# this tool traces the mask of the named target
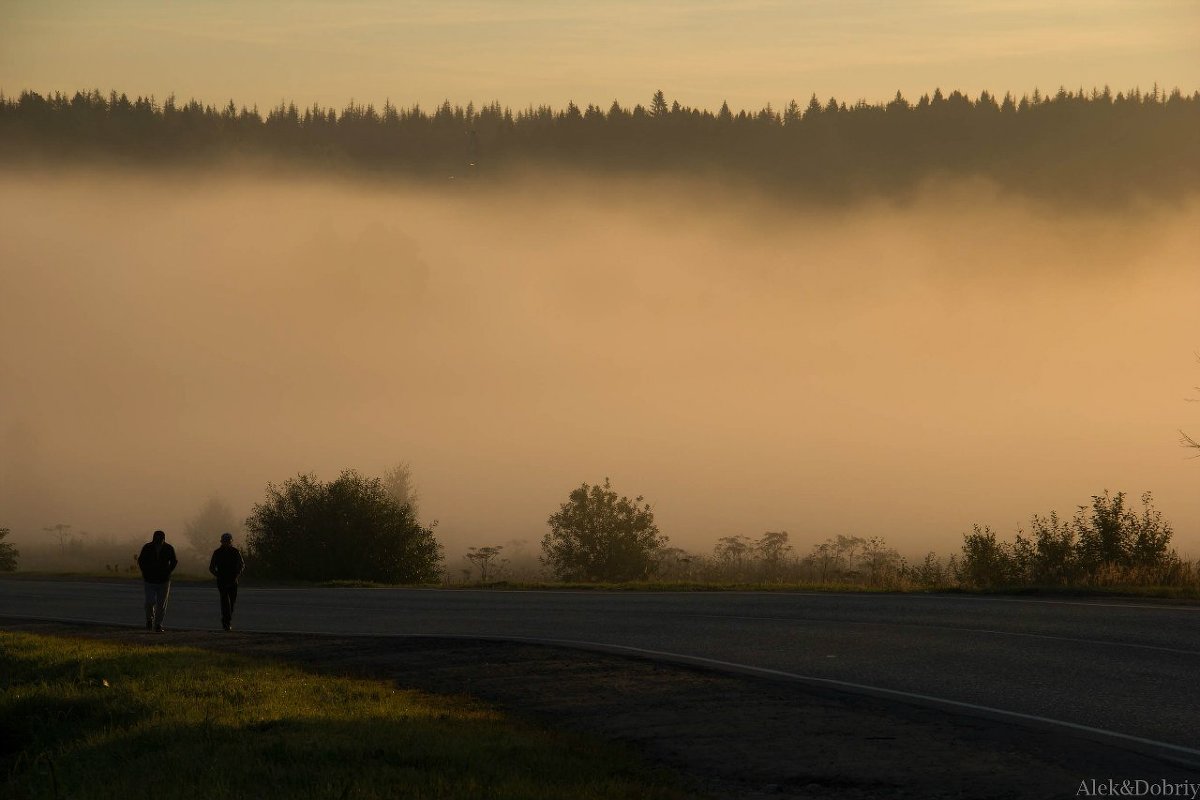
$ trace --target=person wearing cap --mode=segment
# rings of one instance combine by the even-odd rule
[[[231,533],[226,532],[221,535],[221,545],[213,552],[209,567],[210,573],[216,577],[220,598],[222,626],[225,631],[232,631],[232,617],[237,597],[238,580],[244,569],[244,560],[239,550],[232,545],[233,538]]]
[[[147,630],[164,633],[163,621],[170,588],[170,577],[178,562],[173,546],[165,542],[165,534],[161,529],[153,532],[152,541],[145,544],[138,557],[137,562],[143,576],[145,593],[144,598]]]

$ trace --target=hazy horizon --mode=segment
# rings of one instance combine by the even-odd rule
[[[329,479],[347,467],[377,476],[401,460],[411,463],[423,510],[450,551],[526,538],[536,548],[548,518],[575,485],[611,480],[619,493],[647,497],[672,545],[707,552],[719,536],[787,529],[798,550],[836,534],[881,535],[902,552],[954,552],[973,522],[1010,534],[1033,513],[1065,513],[1102,491],[1154,492],[1184,554],[1200,549],[1197,465],[1177,443],[1179,429],[1200,431],[1198,408],[1185,402],[1200,379],[1194,319],[1200,203],[1146,208],[1121,214],[1023,202],[977,182],[932,183],[911,202],[868,201],[835,210],[781,208],[763,197],[717,184],[660,180],[651,185],[574,177],[454,190],[298,177],[99,172],[0,174],[0,366],[7,397],[0,409],[0,507],[19,547],[58,522],[99,535],[140,538],[159,527],[181,541],[183,524],[215,493],[243,517],[271,483],[310,471]]]
[[[342,108],[347,102],[433,107],[447,99],[457,103],[498,101],[510,107],[645,103],[656,88],[692,107],[757,109],[815,95],[823,99],[887,101],[899,90],[912,99],[934,89],[1023,93],[1109,86],[1115,90],[1200,87],[1200,5],[1178,0],[1036,3],[991,1],[960,4],[929,0],[788,3],[767,0],[745,3],[693,0],[647,5],[614,0],[572,5],[544,2],[463,0],[431,7],[414,2],[288,3],[285,12],[276,0],[166,4],[137,0],[61,4],[16,0],[0,8],[0,88],[10,94],[25,88],[44,92],[109,87],[135,95],[194,97],[222,106],[229,100],[266,110],[282,102]]]

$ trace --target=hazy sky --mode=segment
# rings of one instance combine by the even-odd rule
[[[1110,85],[1117,89],[1158,84],[1192,90],[1200,86],[1200,4],[1194,0],[904,0],[745,0],[549,2],[545,0],[446,0],[442,2],[323,2],[296,0],[0,0],[0,86],[4,91],[96,88],[157,95],[272,106],[283,100],[341,106],[349,100],[402,105],[498,100],[507,105],[642,102],[658,87],[685,104],[714,108],[725,98],[736,108],[807,99],[810,93],[847,99],[887,100],[898,89],[913,97],[936,87],[1019,92]]]

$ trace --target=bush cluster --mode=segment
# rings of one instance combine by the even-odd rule
[[[881,536],[865,537],[839,535],[814,545],[808,554],[796,554],[786,531],[768,531],[756,539],[741,534],[720,538],[710,554],[694,554],[678,548],[664,548],[658,552],[656,576],[664,580],[743,584],[772,584],[795,583],[820,584],[854,584],[875,587],[897,587],[911,581],[911,567]],[[943,568],[937,570],[939,585],[943,585]]]
[[[961,582],[969,586],[982,588],[1021,585],[1054,586],[1119,584],[1164,585],[1178,582],[1184,565],[1170,546],[1173,530],[1153,504],[1152,496],[1148,492],[1142,495],[1140,509],[1131,508],[1123,492],[1113,494],[1093,495],[1091,505],[1080,506],[1071,520],[1062,519],[1054,511],[1045,516],[1033,515],[1028,531],[1019,530],[1012,542],[1000,541],[991,527],[975,525],[972,533],[964,535],[960,573]]]

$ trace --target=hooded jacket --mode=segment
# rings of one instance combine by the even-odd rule
[[[143,578],[146,583],[164,583],[170,580],[171,574],[178,564],[174,548],[164,541],[159,548],[152,541],[144,545],[138,558],[138,565],[142,572]]]

